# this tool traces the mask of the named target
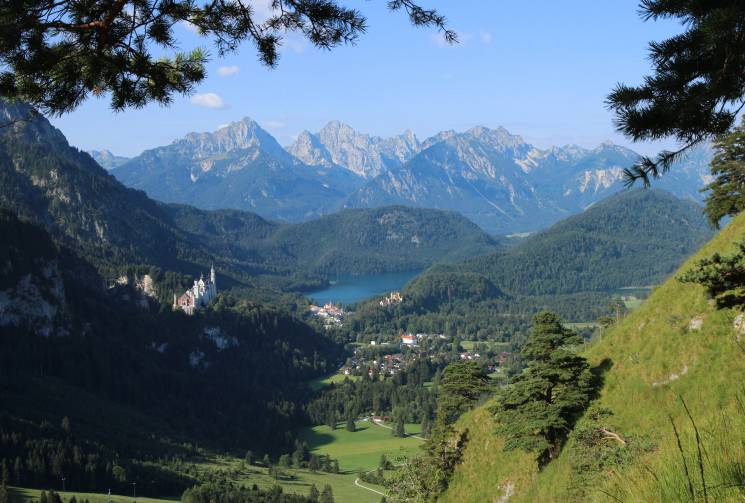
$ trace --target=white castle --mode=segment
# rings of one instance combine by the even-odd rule
[[[209,280],[205,282],[202,274],[199,280],[194,281],[193,287],[187,290],[179,297],[174,293],[173,310],[181,309],[188,315],[193,315],[198,309],[207,305],[217,295],[216,278],[214,264],[210,271],[210,276]]]

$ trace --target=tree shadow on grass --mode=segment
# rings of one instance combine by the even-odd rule
[[[303,434],[302,438],[307,444],[310,450],[316,449],[332,443],[338,439],[330,432],[321,432],[309,429]],[[372,427],[369,425],[360,426],[359,424],[354,432],[350,432],[344,431],[344,433],[352,435],[363,432]],[[343,425],[342,427],[337,427],[337,430],[343,429]]]

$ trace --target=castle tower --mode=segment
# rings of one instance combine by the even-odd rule
[[[216,276],[214,267],[214,263],[212,263],[210,273],[210,281],[215,289],[216,289]]]

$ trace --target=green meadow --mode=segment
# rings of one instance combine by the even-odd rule
[[[368,421],[357,421],[355,432],[346,431],[344,423],[339,423],[333,432],[327,425],[304,429],[299,437],[307,443],[312,453],[328,455],[339,461],[340,474],[313,472],[307,469],[281,468],[279,479],[269,476],[267,467],[247,464],[238,457],[218,455],[209,457],[193,465],[204,478],[214,476],[247,486],[255,485],[266,489],[278,484],[287,492],[308,494],[313,483],[321,490],[326,483],[331,486],[337,503],[378,503],[385,491],[383,487],[362,483],[373,491],[354,484],[360,471],[368,471],[376,469],[383,454],[393,461],[399,456],[415,454],[423,442],[414,437],[400,438],[394,437],[391,430]],[[78,501],[86,499],[93,503],[109,503],[108,494],[69,492],[58,492],[66,501],[74,495]],[[40,490],[19,488],[11,488],[13,501],[38,501]],[[166,503],[179,500],[176,495],[172,500],[147,498],[137,495],[137,503]],[[133,503],[132,495],[111,495],[111,503]],[[405,431],[410,435],[419,435],[420,425],[406,424]]]

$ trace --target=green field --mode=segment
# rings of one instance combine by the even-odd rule
[[[348,433],[341,422],[333,432],[326,425],[303,429],[299,437],[307,442],[312,453],[329,455],[340,462],[340,474],[332,474],[304,469],[282,468],[283,476],[277,480],[269,476],[265,466],[248,465],[239,458],[227,456],[214,456],[193,465],[203,475],[215,475],[238,484],[249,486],[255,484],[259,487],[266,489],[278,484],[287,492],[307,494],[314,483],[321,490],[326,483],[331,486],[337,503],[378,503],[382,495],[354,485],[360,470],[369,471],[377,468],[382,453],[394,461],[399,455],[416,453],[422,444],[421,440],[412,437],[398,438],[392,435],[391,430],[368,421],[357,421],[357,431]],[[74,495],[78,501],[86,498],[92,503],[108,503],[108,494],[66,492],[60,493],[65,501]],[[32,489],[11,488],[14,501],[38,500],[40,491]],[[132,496],[112,495],[111,503],[132,503]],[[160,500],[137,496],[137,503],[169,503],[175,500]],[[404,427],[408,434],[416,435],[420,433],[420,425],[408,424]],[[365,483],[363,485],[384,493],[384,488]]]
[[[319,390],[334,383],[341,383],[346,379],[355,380],[359,380],[361,376],[346,375],[339,373],[335,373],[328,376],[320,378],[315,379],[309,382],[310,387],[315,391]]]
[[[79,502],[85,498],[92,503],[108,503],[110,497],[106,494],[71,492],[65,492],[57,491],[65,501],[74,496]],[[20,501],[38,501],[41,490],[35,489],[9,487],[11,497],[11,501],[19,502]],[[110,501],[113,503],[132,503],[132,495],[116,495],[112,494]],[[160,499],[156,499],[137,496],[138,503],[171,503],[178,500]]]
[[[348,433],[342,422],[333,433],[328,426],[318,426],[301,431],[300,438],[307,442],[312,453],[321,454],[327,454],[334,458],[339,460],[341,470],[345,472],[349,471],[370,470],[376,468],[383,453],[391,460],[399,455],[416,453],[423,441],[413,438],[396,438],[391,434],[391,430],[374,424],[370,421],[360,421],[356,423],[357,431]],[[417,435],[422,431],[420,425],[408,424],[405,427],[406,434]]]

